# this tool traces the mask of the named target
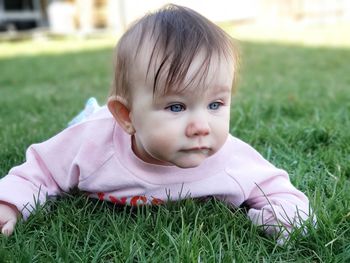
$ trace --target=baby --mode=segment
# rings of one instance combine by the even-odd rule
[[[13,231],[20,214],[25,220],[35,209],[36,205],[44,203],[48,197],[57,196],[76,187],[91,197],[121,205],[161,204],[171,200],[212,196],[233,207],[248,206],[247,215],[254,224],[262,226],[266,233],[286,238],[290,232],[309,217],[309,203],[307,197],[290,183],[287,173],[271,164],[250,146],[229,134],[229,127],[232,86],[236,77],[237,65],[237,53],[229,36],[217,26],[191,9],[170,5],[154,13],[147,15],[135,23],[121,38],[116,49],[115,79],[107,104],[88,118],[69,127],[47,141],[29,147],[26,154],[26,162],[10,170],[7,176],[0,180],[0,227],[3,234],[10,235]]]

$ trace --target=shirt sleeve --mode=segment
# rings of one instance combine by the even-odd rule
[[[262,226],[265,232],[270,235],[279,235],[283,239],[287,237],[295,228],[299,228],[310,216],[309,201],[305,194],[293,186],[286,171],[277,168],[261,156],[257,151],[247,144],[237,139],[236,139],[233,148],[234,153],[231,165],[230,174],[240,186],[243,193],[243,204],[248,210],[248,216],[255,225]]]
[[[8,175],[0,180],[0,200],[13,204],[21,211],[24,219],[26,219],[38,204],[43,204],[48,197],[60,195],[62,192],[66,192],[77,185],[79,178],[79,167],[74,163],[75,157],[80,149],[81,139],[79,135],[81,131],[79,125],[65,130],[43,143],[31,145],[26,152],[26,161],[22,164],[13,168],[9,171]]]
[[[249,206],[248,216],[255,225],[263,226],[265,232],[270,235],[279,235],[280,240],[282,240],[288,236],[295,228],[299,228],[309,217],[309,200],[304,194],[292,185],[287,174],[283,171],[276,169],[276,171],[271,173],[264,181],[255,184],[252,188],[245,202],[248,208]]]

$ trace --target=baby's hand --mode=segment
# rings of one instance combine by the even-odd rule
[[[17,208],[13,205],[0,201],[0,230],[3,235],[8,236],[12,234],[14,230],[15,224],[16,226],[18,215],[19,217],[19,212]]]

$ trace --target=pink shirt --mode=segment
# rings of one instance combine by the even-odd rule
[[[213,196],[234,207],[238,207],[244,203],[249,207],[248,216],[255,224],[260,225],[264,224],[273,225],[281,223],[290,229],[292,223],[297,223],[308,218],[309,210],[309,203],[307,197],[290,183],[288,175],[285,171],[277,168],[267,161],[249,145],[230,135],[221,150],[205,160],[199,167],[184,169],[173,166],[162,166],[145,163],[134,154],[131,148],[131,137],[120,128],[105,106],[86,121],[77,124],[64,130],[57,135],[42,143],[30,146],[26,153],[26,162],[10,170],[8,175],[0,180],[0,200],[16,205],[26,219],[35,208],[35,200],[44,203],[47,197],[59,195],[75,187],[85,192],[90,196],[118,204],[136,205],[145,204],[157,204],[172,200]],[[272,233],[279,230],[274,227],[265,227],[266,233]]]

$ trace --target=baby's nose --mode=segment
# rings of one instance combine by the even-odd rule
[[[186,136],[190,137],[197,136],[205,136],[209,134],[210,133],[210,129],[207,121],[205,120],[197,120],[188,124],[186,128]]]

